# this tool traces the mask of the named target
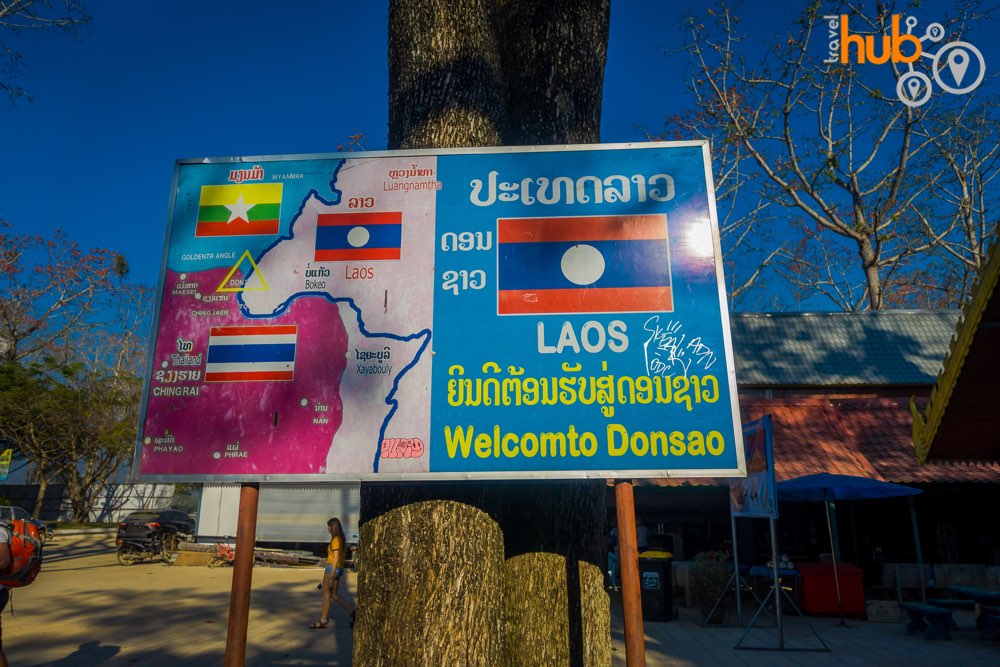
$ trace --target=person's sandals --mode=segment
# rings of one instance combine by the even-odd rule
[[[318,620],[312,624],[307,627],[310,629],[323,629],[328,627],[328,620]]]

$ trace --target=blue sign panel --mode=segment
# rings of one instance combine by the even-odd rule
[[[743,425],[743,435],[747,468],[747,477],[730,480],[730,506],[732,516],[769,518],[778,519],[772,437],[772,420],[769,414],[759,419]]]
[[[705,142],[428,151],[179,162],[137,458],[144,479],[374,480],[452,478],[743,476],[745,467],[708,149]]]

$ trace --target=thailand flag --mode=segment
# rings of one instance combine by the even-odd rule
[[[232,326],[211,328],[208,347],[205,375],[206,382],[287,381],[293,380],[297,333],[297,325],[267,325],[263,326]]]
[[[498,254],[498,315],[621,312],[668,312],[673,310],[666,222],[665,214],[639,215],[497,219]]]
[[[400,260],[401,247],[401,226],[402,212],[371,212],[318,214],[315,253],[315,262],[340,261]]]

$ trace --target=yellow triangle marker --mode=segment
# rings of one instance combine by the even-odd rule
[[[265,279],[251,255],[249,250],[245,250],[241,257],[225,277],[216,290],[216,292],[268,291],[269,288]],[[259,279],[260,285],[252,287],[241,285],[238,280],[234,281],[233,277],[244,261],[244,259],[248,261],[252,268],[250,272],[244,271],[244,276],[251,273]]]

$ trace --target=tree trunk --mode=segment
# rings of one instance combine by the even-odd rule
[[[504,535],[507,559],[505,569],[506,662],[510,665],[607,665],[611,663],[610,602],[603,586],[606,531],[606,487],[603,481],[565,482],[510,486],[504,509]],[[501,54],[507,99],[502,136],[505,144],[526,145],[599,143],[604,65],[606,58],[610,13],[608,0],[556,0],[540,3],[529,0],[501,0]]]
[[[606,515],[604,483],[597,481],[535,484],[362,484],[358,622],[355,630],[354,663],[359,665],[440,664],[539,664],[610,665],[609,599],[602,586]],[[538,3],[502,0],[498,11],[486,0],[436,1],[396,0],[389,5],[390,148],[481,146],[508,144],[595,142],[599,139],[601,88],[606,50],[609,12],[607,1]]]
[[[46,477],[40,470],[38,474],[39,482],[39,487],[37,492],[32,516],[36,517],[40,517],[42,511],[48,484]]]
[[[488,146],[500,144],[500,127],[503,111],[503,85],[496,39],[496,14],[491,0],[395,0],[390,3],[389,24],[389,122],[388,145],[390,149],[407,148]]]
[[[498,523],[500,500],[485,484],[375,484],[361,485],[361,556],[358,577],[358,614],[354,637],[353,663],[357,665],[499,665],[503,654],[503,537]],[[495,40],[495,13],[489,0],[462,0],[449,3],[402,0],[389,4],[389,148],[482,146],[500,144],[499,126],[503,107],[499,60]]]
[[[606,488],[603,481],[528,483],[506,487],[504,511],[506,659],[507,665],[611,665],[610,599],[604,588],[604,569],[601,564],[606,556]]]
[[[503,539],[498,523],[499,503],[487,484],[364,484],[361,493],[361,553],[358,572],[358,615],[354,633],[353,665],[496,665],[503,651]]]
[[[507,99],[507,108],[503,130],[503,143],[510,145],[533,145],[599,142],[604,68],[606,60],[610,14],[609,0],[500,0],[502,36],[499,42]]]
[[[867,287],[869,306],[871,310],[880,310],[884,308],[881,279],[878,264],[878,255],[868,238],[862,237],[858,243],[862,269],[864,273]]]

